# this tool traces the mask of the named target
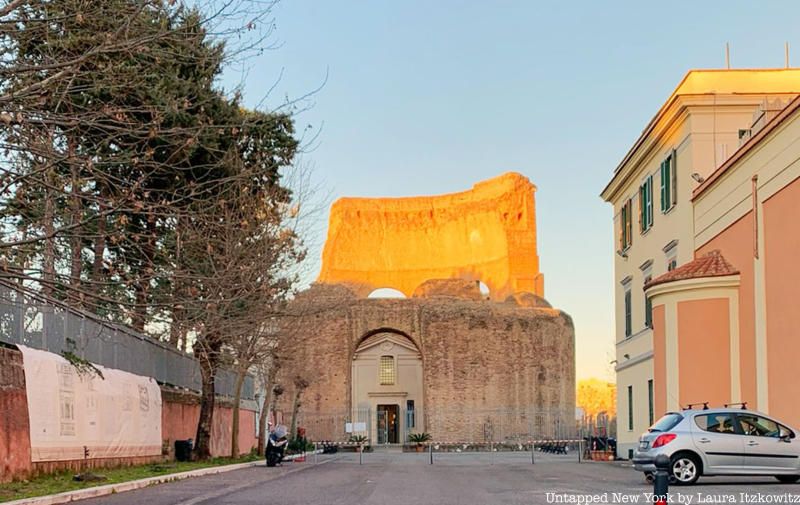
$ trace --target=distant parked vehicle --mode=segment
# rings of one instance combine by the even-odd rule
[[[634,453],[633,461],[635,469],[649,475],[655,471],[654,460],[657,455],[664,454],[670,458],[670,476],[672,481],[680,485],[694,484],[700,476],[735,475],[759,476],[772,475],[785,484],[800,481],[800,442],[796,437],[797,431],[786,424],[759,412],[745,409],[731,408],[707,408],[668,413],[651,426],[640,438],[638,449]]]

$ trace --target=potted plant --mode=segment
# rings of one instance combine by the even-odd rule
[[[367,437],[363,435],[351,435],[349,441],[350,443],[354,443],[357,444],[356,448],[356,452],[361,452],[362,448],[367,441]]]
[[[429,433],[424,432],[420,433],[413,433],[409,435],[409,442],[416,444],[416,451],[421,453],[424,449],[424,443],[430,441],[432,437]]]

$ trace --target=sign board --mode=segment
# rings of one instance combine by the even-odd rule
[[[352,433],[353,431],[353,423],[346,423],[345,426],[345,432],[348,433]]]

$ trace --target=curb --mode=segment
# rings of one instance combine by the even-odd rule
[[[205,468],[160,476],[87,488],[50,495],[20,499],[15,501],[3,502],[0,505],[59,505],[76,501],[136,490],[163,483],[180,481],[190,478],[223,473],[265,465],[264,461],[260,460],[251,462]],[[301,455],[286,456],[283,461],[292,461]],[[314,455],[313,451],[306,454]]]

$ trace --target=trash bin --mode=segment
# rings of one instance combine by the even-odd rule
[[[174,446],[175,444],[175,456],[176,460],[182,462],[189,461],[191,457],[192,445],[192,438],[187,440],[176,440]]]

